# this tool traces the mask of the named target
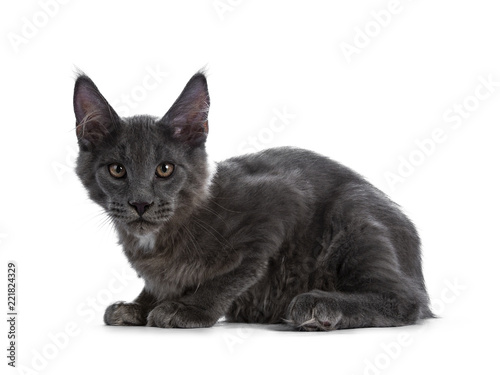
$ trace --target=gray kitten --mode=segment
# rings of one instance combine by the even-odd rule
[[[139,116],[120,118],[88,77],[82,74],[76,80],[74,98],[77,137],[80,150],[76,170],[91,199],[100,205],[112,219],[127,259],[145,283],[142,293],[132,303],[118,302],[107,308],[104,319],[107,325],[144,325],[158,327],[210,327],[223,316],[230,322],[285,323],[302,330],[329,330],[362,327],[407,325],[432,316],[422,274],[419,237],[411,221],[382,193],[353,171],[327,158],[306,150],[287,148],[270,149],[259,153],[232,158],[218,164],[214,176],[209,175],[205,143],[208,132],[209,97],[206,79],[203,73],[197,73],[189,81],[179,97],[163,117]]]

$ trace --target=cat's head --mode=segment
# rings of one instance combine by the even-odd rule
[[[74,108],[76,119],[76,133],[80,150],[75,171],[88,191],[90,198],[103,207],[112,219],[115,225],[131,234],[142,235],[156,231],[165,223],[187,215],[207,193],[208,171],[205,143],[208,132],[208,112],[210,103],[206,79],[203,73],[197,73],[190,80],[176,101],[161,119],[150,116],[119,117],[99,91],[90,78],[81,73],[76,80],[74,94]]]

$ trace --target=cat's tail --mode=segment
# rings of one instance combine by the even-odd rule
[[[438,316],[433,313],[429,307],[429,306],[425,305],[427,306],[422,307],[419,315],[419,319],[425,319],[438,318]]]

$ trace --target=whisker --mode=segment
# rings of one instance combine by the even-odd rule
[[[195,240],[195,238],[193,234],[185,224],[183,224],[182,227],[183,228],[186,230],[188,236],[187,237],[191,242],[192,243],[195,250],[197,249],[197,244]],[[195,253],[190,249],[192,248],[187,247],[190,252],[193,253]]]
[[[193,223],[197,225],[214,238],[223,246],[227,246],[234,250],[234,249],[228,240],[214,228],[208,224],[198,219],[194,218],[193,219]],[[225,244],[217,237],[217,235],[224,240]],[[207,227],[211,229],[213,231],[210,231]],[[217,234],[215,236],[214,232]]]
[[[227,224],[223,217],[216,211],[208,207],[201,206],[202,209],[206,210],[216,216],[227,225]]]
[[[231,210],[227,208],[224,207],[218,203],[212,198],[210,198],[209,201],[221,208],[229,212],[238,213],[244,213],[241,211],[237,211]]]

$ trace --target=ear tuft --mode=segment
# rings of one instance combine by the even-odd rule
[[[76,121],[76,132],[80,147],[84,150],[89,150],[101,143],[106,138],[116,130],[120,118],[99,91],[96,86],[89,77],[82,73],[77,78],[75,85],[73,102]]]
[[[178,98],[166,114],[160,121],[169,130],[172,137],[191,146],[200,146],[205,143],[208,133],[208,115],[210,103],[207,81],[203,72],[198,72],[191,78]]]

